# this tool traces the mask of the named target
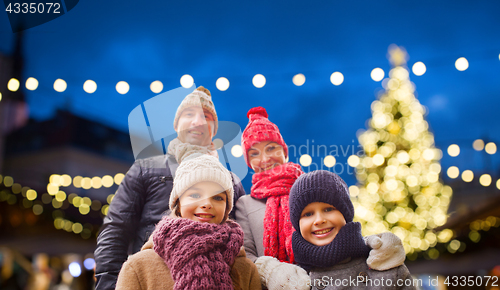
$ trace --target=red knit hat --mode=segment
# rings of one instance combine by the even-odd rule
[[[245,160],[248,166],[251,167],[248,158],[248,152],[251,147],[256,144],[260,142],[267,141],[271,141],[275,142],[283,147],[285,158],[288,156],[288,150],[287,146],[282,137],[277,126],[273,123],[268,120],[268,115],[266,111],[263,107],[256,107],[249,110],[247,114],[249,121],[242,135],[242,144],[244,155]]]

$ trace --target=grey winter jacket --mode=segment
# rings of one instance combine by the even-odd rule
[[[245,195],[238,200],[235,207],[236,222],[240,225],[244,233],[244,247],[248,258],[254,262],[259,257],[264,255],[263,239],[264,231],[263,227],[266,205],[266,199],[262,199],[262,200],[254,198],[249,195]]]
[[[411,290],[416,288],[414,284],[417,280],[413,280],[407,268],[404,264],[398,267],[384,271],[370,270],[366,263],[366,258],[356,258],[347,262],[341,263],[329,268],[318,269],[314,269],[310,271],[312,289],[326,290],[337,289],[396,289]]]
[[[169,214],[169,200],[171,191],[173,187],[173,176],[178,165],[174,157],[168,154],[164,156],[157,156],[145,159],[138,159],[129,170],[120,185],[109,208],[108,214],[104,219],[97,241],[97,246],[94,254],[96,262],[96,290],[114,290],[118,275],[123,263],[127,260],[128,255],[138,252],[154,230],[155,226],[165,214]],[[236,175],[232,174],[234,186],[234,203],[241,196],[246,195],[240,181]],[[233,212],[229,215],[234,216]]]

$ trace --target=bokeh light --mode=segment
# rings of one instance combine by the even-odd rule
[[[117,83],[116,87],[116,91],[120,94],[127,94],[129,91],[130,87],[128,83],[124,81],[121,81]]]
[[[458,59],[457,59],[455,63],[455,65],[456,69],[460,71],[464,71],[468,69],[469,65],[469,64],[466,58],[462,57]]]
[[[194,85],[194,81],[193,77],[187,74],[186,74],[181,77],[180,82],[181,86],[185,88],[190,88]]]
[[[19,89],[20,85],[20,84],[19,80],[15,79],[16,78],[11,78],[8,83],[7,86],[7,87],[10,91],[15,92]]]
[[[254,76],[252,80],[253,85],[257,88],[261,88],[265,86],[266,82],[266,79],[262,74],[258,74]]]
[[[157,80],[157,81],[152,82],[150,85],[150,90],[154,93],[159,93],[163,90],[163,86],[162,82]]]
[[[328,167],[329,168],[333,167],[336,163],[336,160],[334,156],[330,155],[329,155],[324,158],[324,165]]]
[[[302,166],[307,167],[311,165],[312,161],[312,159],[310,155],[306,154],[305,154],[300,157],[299,161]]]
[[[67,84],[64,80],[60,79],[57,79],[54,83],[53,87],[55,91],[60,92],[64,92],[67,88]]]
[[[119,185],[122,181],[124,177],[124,174],[120,173],[119,173],[115,175],[114,180],[115,184]]]
[[[88,93],[93,93],[95,92],[97,88],[97,84],[92,80],[88,80],[84,83],[83,87],[84,91]]]
[[[474,150],[479,151],[483,150],[485,145],[483,140],[479,139],[478,139],[473,142],[473,146]]]
[[[354,167],[358,166],[360,162],[360,161],[359,157],[355,155],[351,155],[348,159],[347,161],[349,166]]]
[[[92,258],[88,258],[86,259],[85,259],[83,263],[85,268],[90,271],[91,269],[92,271],[95,265],[95,260]]]
[[[81,267],[79,263],[77,262],[73,262],[69,264],[68,268],[71,275],[76,278],[77,276],[78,278],[81,274]]]
[[[486,144],[485,149],[485,150],[487,153],[492,155],[496,153],[497,149],[497,147],[495,143],[491,142],[490,142]]]
[[[292,82],[297,86],[301,86],[305,83],[306,79],[304,75],[302,74],[297,74],[293,77]]]
[[[459,175],[459,171],[458,167],[454,166],[452,166],[448,168],[447,173],[448,176],[453,179],[457,178]]]
[[[230,84],[228,79],[224,77],[221,77],[217,79],[216,84],[217,89],[219,89],[221,91],[225,91],[229,88]]]
[[[449,146],[447,150],[448,154],[452,157],[455,157],[459,155],[460,153],[460,149],[458,145],[454,144],[453,144]]]
[[[417,76],[422,76],[426,71],[426,67],[424,63],[422,62],[416,62],[412,67],[412,69],[413,73]]]
[[[470,170],[466,170],[462,172],[462,177],[463,181],[467,182],[471,182],[473,180],[474,176],[473,172]]]
[[[32,77],[31,77],[27,79],[26,84],[25,84],[27,89],[32,91],[37,89],[39,84],[38,80]]]
[[[243,151],[241,146],[239,145],[234,145],[231,150],[232,155],[237,158],[242,156],[243,155]]]
[[[330,80],[333,85],[338,86],[342,84],[344,80],[344,76],[343,75],[341,72],[335,72],[330,76]]]
[[[385,74],[385,72],[380,68],[376,68],[371,71],[371,78],[375,81],[377,82],[382,80],[384,78]]]
[[[490,175],[488,174],[484,174],[480,176],[479,181],[481,185],[486,187],[491,185],[492,179]]]

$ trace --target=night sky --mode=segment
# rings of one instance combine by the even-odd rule
[[[238,123],[243,129],[247,123],[246,112],[253,106],[263,106],[268,110],[270,120],[278,125],[287,144],[298,146],[306,144],[349,146],[357,145],[356,130],[366,127],[366,120],[371,117],[370,105],[383,85],[370,79],[371,70],[380,66],[388,76],[390,65],[386,57],[388,48],[392,43],[405,47],[410,57],[408,63],[410,68],[416,61],[422,61],[428,70],[423,76],[409,75],[415,84],[418,99],[427,109],[426,118],[435,137],[436,146],[444,151],[443,167],[454,165],[485,171],[480,152],[472,152],[472,142],[479,137],[500,143],[500,1],[259,1],[96,1],[80,0],[77,6],[66,14],[52,21],[25,31],[24,51],[25,61],[24,79],[34,76],[41,83],[36,91],[26,91],[31,117],[40,120],[52,117],[57,108],[68,109],[75,114],[127,132],[128,114],[137,106],[156,95],[149,88],[151,81],[160,80],[164,86],[163,92],[180,87],[180,77],[185,74],[193,76],[196,85],[203,85],[211,91],[219,119]],[[6,12],[0,12],[0,52],[7,55],[12,52],[14,38]],[[464,148],[461,156],[453,158],[446,155],[446,148],[453,142]],[[61,94],[53,90],[53,83],[58,77],[68,82],[68,89]],[[252,76],[262,73],[268,82],[262,89],[252,86]],[[330,74],[341,71],[346,79],[339,87],[330,83]],[[116,92],[115,86],[120,80],[130,83],[130,90],[125,96]],[[214,84],[219,77],[226,77],[230,83],[228,91],[219,91]],[[455,60],[464,56],[469,62],[469,68],[462,72],[455,69]],[[83,83],[90,79],[97,83],[97,91],[90,95],[83,90]],[[305,84],[299,87],[292,84],[292,77],[299,72],[306,76]],[[351,184],[356,180],[345,172],[341,176]],[[349,155],[337,157],[337,162],[344,163]],[[492,158],[497,165],[500,160],[498,151]],[[498,171],[498,165],[488,169]]]

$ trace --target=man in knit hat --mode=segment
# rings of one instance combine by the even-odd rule
[[[177,110],[174,119],[173,126],[178,136],[168,144],[167,154],[144,159],[138,159],[127,173],[120,185],[111,204],[97,240],[97,247],[95,251],[97,290],[108,289],[114,289],[119,271],[129,254],[138,252],[143,244],[147,241],[162,216],[169,213],[169,200],[173,185],[173,177],[179,164],[193,154],[206,154],[215,157],[219,156],[211,139],[216,135],[218,127],[218,117],[209,90],[203,87],[199,87],[184,98]],[[234,201],[246,194],[238,178],[233,173]]]

